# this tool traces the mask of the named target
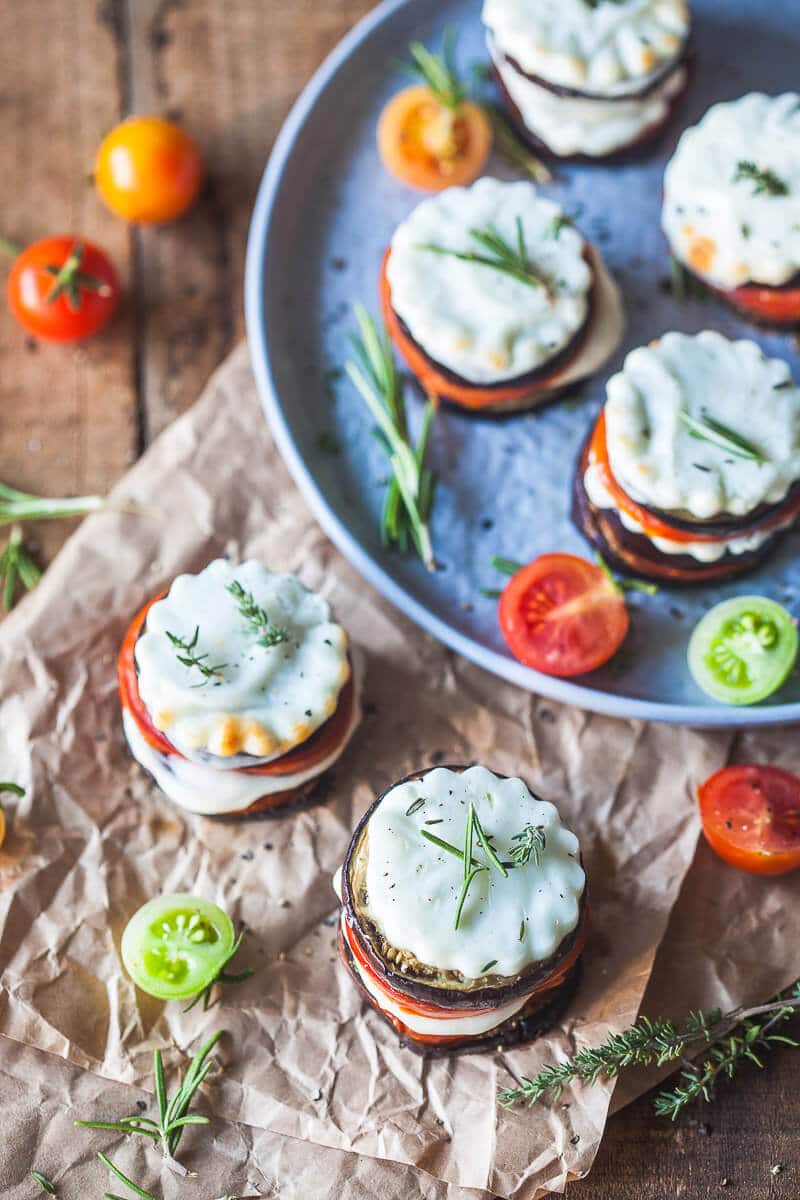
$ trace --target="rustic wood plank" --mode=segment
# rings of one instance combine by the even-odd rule
[[[37,0],[36,5],[0,4],[0,177],[4,182],[1,233],[23,244],[54,232],[78,232],[100,243],[110,254],[124,282],[131,276],[128,229],[104,210],[87,180],[97,145],[104,131],[118,119],[121,107],[114,38],[104,15],[89,3],[66,5],[60,0]],[[2,302],[0,306],[0,479],[33,491],[68,494],[107,490],[132,461],[136,450],[135,396],[131,353],[132,311],[127,304],[107,332],[82,348],[37,343],[22,334]],[[36,527],[46,557],[59,546],[71,526],[61,523]]]
[[[265,3],[261,0],[237,0],[223,5],[214,0],[127,0],[133,110],[165,113],[181,121],[199,143],[209,171],[202,202],[178,224],[160,229],[145,229],[136,234],[141,275],[141,373],[146,435],[149,439],[192,403],[214,367],[244,332],[242,305],[243,267],[249,217],[260,177],[274,138],[299,89],[348,28],[373,5],[372,0],[348,0],[322,5],[313,0],[295,0],[290,4]]]

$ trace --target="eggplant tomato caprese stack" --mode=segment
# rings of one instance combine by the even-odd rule
[[[715,104],[697,125],[685,131],[666,170],[662,224],[675,259],[738,310],[761,323],[777,327],[800,326],[800,93],[795,92],[773,97],[755,92],[732,102]]]
[[[635,149],[663,130],[687,84],[686,46],[691,26],[687,0],[484,0],[483,17],[494,73],[519,134],[535,147],[559,157],[597,160]]]
[[[383,315],[390,337],[426,393],[474,412],[497,414],[535,407],[597,371],[617,349],[625,325],[620,295],[597,250],[586,242],[557,204],[539,195],[534,184],[483,178],[468,188],[452,188],[422,202],[397,229],[383,263],[381,286]]]
[[[607,385],[607,401],[580,457],[574,485],[575,522],[611,565],[624,573],[676,585],[713,582],[741,574],[761,561],[800,514],[800,393],[785,361],[767,358],[754,341],[731,341],[717,332],[707,331],[691,336],[674,332],[627,355],[623,368]]]
[[[514,1045],[536,1037],[556,1021],[574,993],[586,932],[585,881],[577,838],[562,825],[556,806],[533,795],[521,780],[499,776],[482,766],[436,768],[415,773],[395,785],[376,800],[357,827],[335,886],[342,903],[339,937],[342,958],[365,1000],[395,1029],[404,1043],[426,1054],[445,1054]]]
[[[126,635],[117,665],[125,735],[132,754],[173,802],[186,810],[207,815],[248,816],[266,812],[304,797],[341,755],[359,721],[358,684],[345,630],[332,620],[329,603],[290,575],[274,573],[255,560],[239,564],[217,559],[197,574],[177,576],[168,592],[154,599],[137,614]]]

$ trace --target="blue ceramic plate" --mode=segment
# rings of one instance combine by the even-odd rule
[[[386,0],[343,40],[302,93],[277,142],[263,178],[253,216],[247,255],[246,308],[249,341],[263,405],[283,457],[324,530],[369,582],[420,625],[478,664],[534,692],[611,715],[710,726],[756,725],[800,720],[800,676],[796,675],[770,703],[743,710],[718,705],[695,687],[684,657],[691,628],[712,604],[735,593],[764,592],[800,613],[800,567],[794,535],[758,573],[723,587],[634,598],[632,635],[610,666],[571,682],[540,675],[510,658],[499,632],[494,601],[482,597],[479,589],[504,583],[488,562],[493,553],[525,561],[544,551],[591,552],[569,520],[570,478],[578,448],[603,398],[605,380],[629,350],[672,328],[692,333],[710,326],[732,336],[755,337],[768,354],[785,358],[800,377],[800,356],[789,338],[755,331],[714,302],[678,304],[662,289],[669,262],[659,229],[661,174],[682,127],[695,122],[712,102],[759,89],[774,93],[796,87],[800,42],[795,0],[695,0],[697,64],[688,99],[664,141],[635,166],[565,166],[547,191],[572,214],[583,233],[599,245],[625,293],[629,322],[625,343],[608,369],[573,398],[542,411],[497,422],[443,410],[437,418],[430,457],[439,478],[432,532],[441,570],[431,576],[416,559],[384,550],[378,524],[388,468],[360,398],[341,372],[353,326],[352,304],[359,300],[377,312],[377,280],[381,257],[393,231],[421,197],[390,177],[378,161],[374,134],[380,107],[405,82],[396,67],[414,37],[436,46],[449,23],[459,30],[458,56],[465,69],[485,59],[478,0]],[[420,420],[421,402],[409,388],[412,427]],[[492,161],[489,172],[512,178],[502,161]]]

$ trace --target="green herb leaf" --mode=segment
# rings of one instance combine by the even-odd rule
[[[122,1183],[143,1200],[159,1200],[153,1194],[146,1190],[130,1179],[102,1152],[98,1152],[97,1157]]]
[[[424,464],[437,401],[431,397],[425,407],[420,435],[416,448],[410,443],[401,380],[396,371],[390,342],[384,329],[379,333],[374,321],[360,304],[355,309],[361,337],[353,340],[355,360],[346,363],[346,370],[376,422],[392,468],[392,476],[387,493],[382,519],[381,535],[385,544],[396,546],[403,552],[411,542],[428,569],[433,572],[436,567],[429,525],[435,482],[433,474]]]
[[[212,678],[224,680],[223,672],[227,664],[208,665],[205,661],[209,656],[207,652],[198,656],[195,652],[199,637],[199,626],[197,626],[190,641],[180,637],[169,631],[165,631],[168,639],[175,648],[183,653],[176,656],[180,663],[190,669],[194,668],[198,669],[203,677],[203,683],[194,686],[199,687],[203,686]]]
[[[657,594],[659,590],[657,584],[637,579],[621,578],[615,575],[600,553],[598,552],[595,557],[598,565],[615,588],[622,593],[633,591],[641,592],[650,595]]]
[[[276,626],[272,624],[265,609],[256,603],[252,592],[247,592],[238,581],[234,580],[227,586],[227,590],[233,597],[237,603],[240,614],[258,636],[257,644],[265,648],[271,648],[287,641],[290,635],[286,628]]]
[[[411,816],[425,804],[425,797],[417,797],[407,809],[405,813],[406,816]]]
[[[705,301],[708,297],[708,291],[704,284],[673,255],[670,261],[670,277],[667,285],[677,303],[683,304],[690,300],[697,301]]]
[[[12,782],[0,782],[0,794],[5,793],[10,793],[22,799],[27,793],[24,788],[17,784]]]
[[[692,417],[688,412],[680,410],[678,416],[693,438],[705,441],[735,456],[762,464],[768,461],[755,445],[728,427],[706,415],[699,419]]]
[[[106,502],[102,497],[94,496],[60,499],[44,498],[36,495],[23,492],[0,483],[0,525],[31,519],[43,519],[81,515],[97,510],[105,506]]]
[[[498,961],[497,959],[491,960],[482,967],[481,966],[480,973],[485,975],[492,967],[496,966]]]
[[[38,583],[41,577],[41,572],[23,543],[21,527],[15,525],[12,530],[6,547],[0,556],[0,581],[2,585],[3,603],[7,612],[13,607],[18,581],[28,590],[32,590]]]
[[[491,565],[497,570],[507,575],[512,576],[522,570],[525,564],[511,559],[499,556],[493,556],[490,560]]]
[[[244,936],[244,932],[240,932],[231,950],[222,963],[216,976],[190,1003],[183,1011],[187,1013],[202,1001],[203,1011],[207,1011],[210,1006],[210,999],[215,984],[240,984],[253,976],[255,969],[251,966],[245,967],[242,971],[231,974],[224,969],[240,949]]]
[[[407,68],[409,73],[421,79],[430,89],[443,106],[451,110],[456,110],[466,97],[466,92],[456,70],[454,56],[456,37],[456,29],[452,26],[448,26],[444,34],[441,54],[437,55],[428,50],[420,41],[410,42],[409,49],[412,61]]]
[[[458,902],[457,908],[455,916],[454,929],[458,930],[464,904],[472,882],[476,875],[483,871],[488,871],[488,868],[484,866],[475,866],[467,874],[464,879]]]
[[[418,244],[417,249],[479,265],[501,272],[528,286],[545,289],[550,296],[550,285],[528,258],[521,218],[516,216],[516,244],[509,243],[493,224],[469,230],[470,236],[487,253],[483,254],[473,251],[462,251],[427,243]]]
[[[773,196],[786,196],[789,192],[789,186],[770,169],[761,169],[753,161],[741,160],[737,164],[736,170],[732,182],[749,181],[753,183],[753,195],[767,194]]]
[[[31,1170],[30,1175],[39,1186],[43,1192],[51,1196],[57,1196],[57,1191],[54,1185],[42,1174],[35,1170]]]
[[[532,857],[537,868],[541,865],[541,857],[546,848],[546,837],[544,827],[527,824],[522,831],[512,836],[512,847],[509,852],[516,867],[521,867],[527,865]]]
[[[490,864],[496,868],[504,878],[508,878],[508,871],[498,858],[488,841],[477,813],[472,802],[470,805],[473,815],[474,830],[480,845],[490,862]],[[486,798],[491,801],[491,795]]]

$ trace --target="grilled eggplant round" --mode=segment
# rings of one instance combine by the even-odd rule
[[[477,975],[423,961],[407,946],[393,945],[370,906],[367,884],[370,823],[385,800],[401,786],[424,780],[433,788],[432,776],[440,780],[484,769],[454,765],[414,772],[387,789],[371,806],[355,830],[341,873],[342,910],[339,938],[342,959],[368,1003],[395,1029],[403,1042],[422,1053],[437,1055],[475,1051],[520,1043],[538,1036],[557,1020],[576,990],[586,933],[586,897],[582,882],[575,924],[563,934],[552,954],[529,962],[510,975],[496,973],[497,961],[489,961]],[[495,790],[506,777],[485,772],[479,778],[494,780]],[[409,922],[408,941],[414,943],[413,915],[404,913]],[[439,818],[429,826],[431,832],[445,824]],[[558,855],[558,834],[554,834],[553,854]],[[524,789],[531,802],[544,804]],[[451,938],[458,939],[462,931],[454,928]],[[505,862],[506,869],[527,869]],[[413,1029],[415,1017],[424,1028]],[[463,1030],[464,1020],[474,1028]],[[502,888],[504,881],[498,877],[497,888]]]

